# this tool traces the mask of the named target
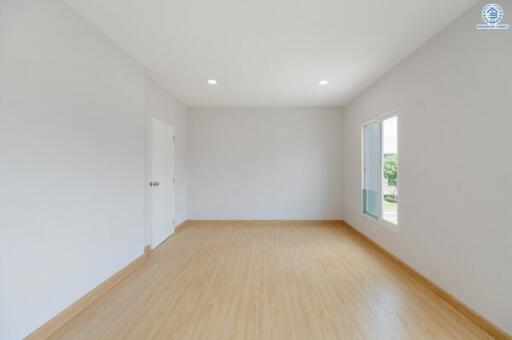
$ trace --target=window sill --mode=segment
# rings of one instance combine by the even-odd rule
[[[364,213],[362,213],[363,216],[368,219],[394,232],[400,232],[400,227],[398,224],[394,224],[385,220],[380,218],[378,219],[376,219]]]

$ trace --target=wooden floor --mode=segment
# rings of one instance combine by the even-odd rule
[[[341,224],[293,223],[232,222],[228,223],[189,223],[154,252],[144,266],[53,335],[52,339],[209,339],[255,340],[378,339],[490,339],[486,334],[370,247],[349,229]]]

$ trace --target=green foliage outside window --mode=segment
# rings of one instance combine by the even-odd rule
[[[388,154],[384,155],[384,178],[386,179],[389,186],[396,186],[397,184],[397,177],[398,159],[396,154]]]

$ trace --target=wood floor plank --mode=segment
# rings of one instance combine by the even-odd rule
[[[246,222],[237,221],[224,223],[204,222],[190,222],[175,235],[153,252],[145,265],[54,334],[51,339],[171,339],[190,340],[209,339],[258,340],[345,339],[491,339],[488,335],[357,237],[351,230],[340,223],[312,223]]]

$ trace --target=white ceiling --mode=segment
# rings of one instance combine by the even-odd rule
[[[151,76],[185,104],[191,106],[336,106],[344,104],[386,72],[470,7],[477,0],[199,0],[66,0],[71,6],[132,56],[147,69]],[[208,86],[207,79],[217,79],[218,86]],[[328,86],[319,87],[319,80],[329,80]]]

